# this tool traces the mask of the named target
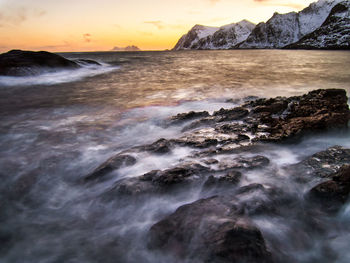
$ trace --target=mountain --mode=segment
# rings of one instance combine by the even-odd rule
[[[173,49],[173,50],[196,49],[228,49],[233,47],[237,44],[245,40],[250,34],[256,25],[246,20],[242,21],[237,23],[234,23],[220,27],[211,27],[200,25],[196,25],[186,34],[182,36]]]
[[[112,49],[112,51],[140,51],[142,50],[137,47],[137,46],[131,45],[133,46],[121,47],[117,47],[117,46]]]
[[[322,25],[317,29],[311,33],[306,35],[297,42],[293,44],[287,46],[286,48],[299,49],[350,49],[350,1],[344,1],[334,6],[329,15]]]
[[[299,43],[299,45],[294,45],[294,48],[325,48],[329,45],[333,48],[347,48],[349,34],[348,30],[349,26],[349,14],[345,11],[339,11],[339,7],[333,9],[337,4],[341,3],[346,7],[350,0],[320,0],[311,4],[306,8],[299,12],[292,12],[285,14],[281,14],[275,13],[266,23],[262,22],[255,26],[251,23],[245,20],[240,22],[220,27],[209,27],[198,25],[194,26],[191,30],[180,39],[173,50],[196,49],[218,49],[245,48],[249,49],[256,48],[283,48],[294,43]]]

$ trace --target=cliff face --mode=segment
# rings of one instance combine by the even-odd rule
[[[306,35],[295,43],[287,46],[286,48],[303,49],[350,49],[350,1],[344,1],[334,6],[329,15],[322,25],[317,29],[311,33]]]
[[[320,0],[317,2],[313,3],[308,7],[297,13],[293,12],[285,14],[280,14],[276,13],[265,23],[258,24],[246,41],[237,46],[240,48],[281,48],[298,41],[304,36],[319,28],[325,20],[334,6],[342,0]]]

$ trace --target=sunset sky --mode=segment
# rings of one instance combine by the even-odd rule
[[[175,0],[42,0],[0,0],[0,53],[13,49],[43,50],[54,51],[96,51],[111,50],[114,46],[123,47],[134,44],[143,50],[156,50],[171,49],[180,37],[196,24],[200,24],[212,26],[219,26],[246,19],[256,23],[267,20],[275,12],[283,13],[301,10],[315,0]]]

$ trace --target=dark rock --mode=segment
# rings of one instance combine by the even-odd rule
[[[249,112],[248,110],[242,107],[237,107],[235,108],[229,109],[225,109],[221,108],[220,110],[213,113],[213,117],[214,116],[218,117],[217,121],[220,122],[225,121],[229,121],[242,119],[242,118],[247,116]]]
[[[319,184],[310,190],[308,197],[324,206],[327,210],[336,211],[348,200],[350,192],[350,165],[345,165],[339,169],[339,171],[331,175],[332,179]]]
[[[202,199],[190,204],[182,206],[169,216],[152,226],[149,233],[149,240],[148,244],[150,249],[158,249],[165,253],[169,253],[179,261],[194,260],[202,262],[272,262],[271,256],[267,249],[262,235],[258,228],[246,217],[238,214],[236,200],[231,200],[220,197],[213,197],[206,199]]]
[[[238,184],[242,176],[241,172],[237,171],[229,171],[227,174],[216,177],[212,176],[212,175],[208,177],[208,178],[204,184],[203,186],[204,188],[221,187],[228,187],[233,186]]]
[[[126,166],[131,166],[135,164],[136,163],[136,159],[132,156],[128,155],[117,155],[112,157],[95,169],[91,174],[87,175],[84,179],[85,181],[89,181],[93,180],[100,179],[110,172],[114,171]]]
[[[170,118],[170,123],[171,125],[178,124],[188,121],[194,120],[194,119],[206,117],[210,116],[208,112],[207,111],[197,112],[191,111],[187,113],[183,113],[177,114],[177,115]]]
[[[120,194],[123,195],[131,195],[133,196],[141,194],[154,193],[162,193],[167,192],[168,194],[170,190],[174,189],[179,186],[190,186],[192,183],[204,178],[209,172],[211,172],[210,168],[201,165],[197,163],[187,163],[179,166],[161,171],[159,170],[154,170],[147,173],[141,176],[119,180],[107,194],[108,195],[112,196]]]
[[[80,68],[78,64],[70,60],[64,58],[56,54],[51,53],[43,51],[37,52],[16,50],[12,50],[6,53],[0,54],[0,75],[15,76],[35,75],[36,74],[42,73],[43,70],[68,69],[73,69]]]
[[[162,138],[157,141],[151,144],[138,147],[137,147],[139,150],[146,151],[157,154],[165,154],[170,152],[174,145],[174,142],[171,140],[169,140]]]
[[[324,151],[319,152],[309,157],[302,161],[287,168],[296,176],[306,179],[306,177],[315,176],[326,178],[330,178],[334,173],[338,171],[341,166],[345,165],[350,163],[350,149],[346,149],[340,146],[334,146],[329,148]]]

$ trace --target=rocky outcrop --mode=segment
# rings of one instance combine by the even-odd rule
[[[306,35],[297,42],[287,46],[286,48],[291,49],[350,49],[350,5],[349,1],[344,1],[334,6],[329,15],[323,24],[317,29],[311,33]]]
[[[172,214],[162,220],[151,227],[149,235],[149,247],[152,249],[158,249],[165,253],[169,253],[176,258],[179,262],[186,259],[200,262],[272,262],[271,256],[266,247],[264,239],[261,233],[248,217],[240,214],[237,202],[234,198],[216,197],[199,200],[193,203],[180,207]]]
[[[239,156],[229,159],[223,158],[216,162],[209,162],[212,155],[225,154],[234,152],[239,153],[250,147],[257,147],[257,142],[281,142],[291,139],[297,139],[307,132],[315,132],[338,128],[346,128],[350,119],[350,112],[347,102],[346,91],[337,89],[329,89],[325,90],[314,90],[305,95],[286,98],[282,97],[255,100],[246,102],[241,106],[230,109],[220,109],[211,115],[207,112],[192,112],[179,114],[165,121],[166,125],[182,125],[184,131],[180,137],[172,139],[160,139],[153,143],[135,147],[113,157],[97,168],[84,179],[88,180],[102,178],[107,174],[124,166],[130,166],[135,164],[138,154],[143,153],[160,155],[171,154],[175,147],[188,147],[196,150],[189,160],[184,160],[180,166],[188,161],[193,163],[193,158],[200,158],[208,171],[212,170],[216,172],[231,169],[249,169],[265,167],[269,164],[269,160],[263,156],[243,157]],[[215,169],[210,167],[215,163]],[[156,173],[156,177],[161,175]],[[139,179],[131,178],[135,181]],[[151,181],[155,182],[154,177]]]
[[[0,54],[0,75],[11,76],[18,76],[37,75],[46,72],[51,72],[64,69],[77,69],[82,66],[89,65],[100,65],[99,63],[94,61],[85,59],[81,59],[76,61],[69,60],[63,57],[56,54],[51,53],[44,51],[35,52],[31,51],[12,50],[6,53]]]

